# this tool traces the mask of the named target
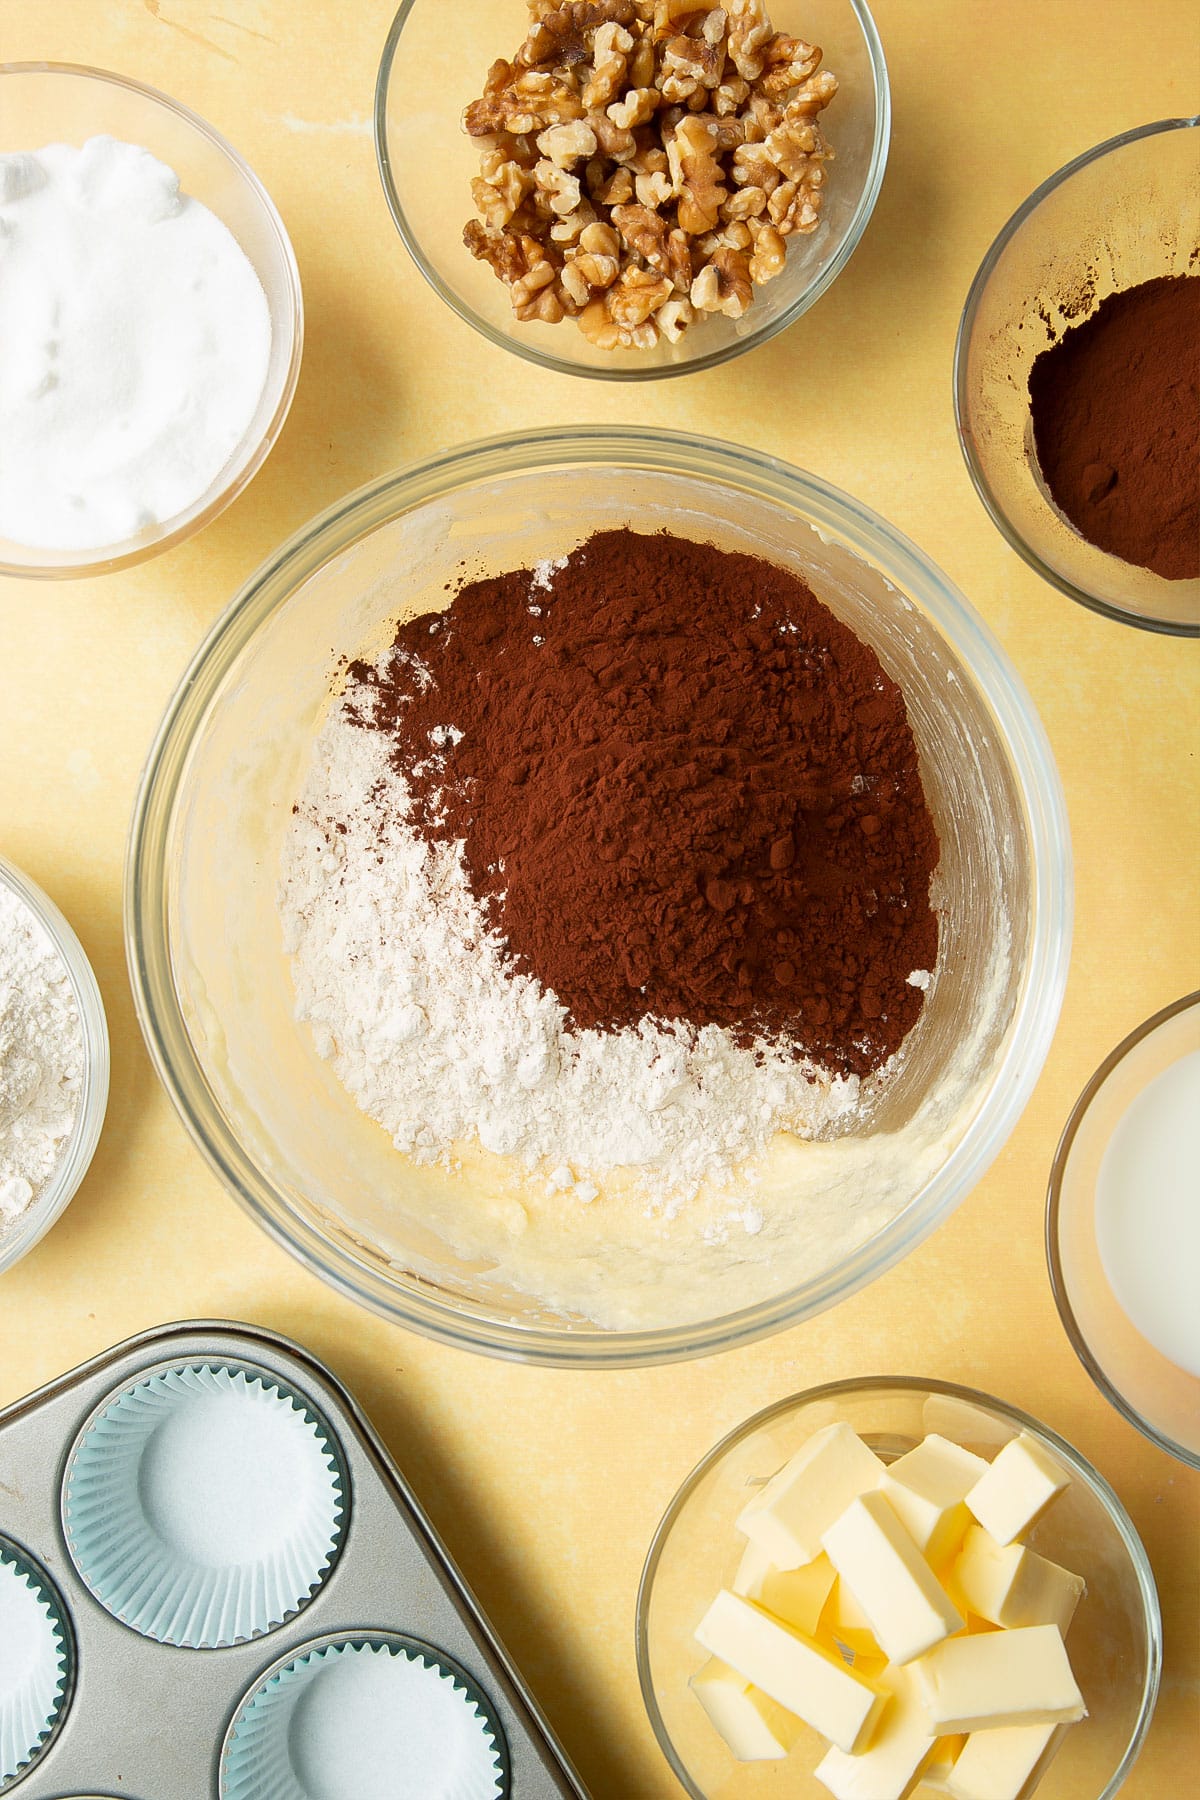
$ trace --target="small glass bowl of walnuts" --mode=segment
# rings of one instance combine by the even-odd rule
[[[453,310],[488,338],[549,369],[613,380],[651,379],[718,365],[780,332],[817,300],[844,267],[867,226],[882,181],[890,133],[890,96],[882,48],[864,0],[727,0],[715,7],[689,0],[478,0],[467,9],[448,9],[437,0],[403,0],[388,36],[376,90],[375,139],[384,191],[401,237],[421,272]]]

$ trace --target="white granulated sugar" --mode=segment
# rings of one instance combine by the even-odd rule
[[[0,884],[0,1234],[33,1205],[54,1172],[75,1122],[81,1098],[84,1067],[83,1031],[67,967],[44,928],[26,904],[7,887]]]
[[[407,824],[408,790],[387,761],[385,739],[352,723],[335,706],[316,744],[314,761],[285,845],[280,896],[285,948],[292,960],[297,1012],[359,1106],[388,1131],[397,1147],[421,1162],[448,1161],[456,1140],[475,1140],[487,1151],[520,1159],[567,1199],[587,1205],[613,1170],[635,1171],[648,1205],[670,1215],[703,1184],[729,1183],[783,1129],[809,1138],[848,1128],[859,1114],[859,1081],[835,1076],[768,1043],[742,1048],[724,1028],[649,1021],[619,1031],[571,1030],[557,998],[516,969],[468,884],[459,844],[430,844]],[[762,1223],[744,1199],[737,1219],[753,1234]]]
[[[206,494],[242,441],[264,391],[270,355],[272,325],[266,296],[250,261],[226,226],[199,201],[180,193],[178,176],[143,147],[96,136],[79,148],[56,143],[34,152],[0,156],[0,535],[27,546],[60,551],[100,550],[183,513]]]

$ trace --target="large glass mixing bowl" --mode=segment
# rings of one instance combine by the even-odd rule
[[[447,452],[366,487],[317,519],[264,564],[216,625],[180,684],[152,749],[135,808],[126,875],[127,946],[133,989],[151,1055],[189,1131],[222,1181],[270,1234],[336,1287],[391,1319],[461,1346],[524,1359],[590,1366],[660,1362],[736,1345],[814,1314],[862,1286],[902,1257],[964,1198],[1001,1148],[1029,1096],[1050,1043],[1066,978],[1072,883],[1065,808],[1050,750],[1025,690],[983,622],[923,554],[868,509],[819,480],[760,453],[660,430],[593,427],[518,434]],[[934,894],[942,922],[938,968],[898,1074],[864,1131],[897,1132],[949,1090],[961,1097],[950,1125],[887,1201],[869,1192],[815,1242],[803,1228],[751,1273],[752,1299],[736,1305],[703,1270],[644,1294],[637,1328],[607,1330],[552,1308],[508,1279],[503,1256],[455,1251],[455,1227],[464,1207],[486,1210],[503,1175],[500,1158],[461,1178],[416,1167],[355,1105],[296,1018],[277,905],[281,849],[340,656],[383,644],[394,619],[443,608],[463,569],[494,573],[557,557],[599,528],[669,530],[763,556],[802,574],[819,597],[871,644],[904,691],[943,855]]]

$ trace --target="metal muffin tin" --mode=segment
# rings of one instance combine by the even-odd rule
[[[101,1794],[137,1800],[219,1800],[225,1740],[242,1708],[273,1670],[337,1637],[412,1639],[462,1672],[503,1734],[509,1800],[590,1800],[586,1790],[424,1512],[356,1402],[325,1366],[299,1346],[261,1328],[218,1321],[191,1321],[148,1331],[104,1353],[0,1413],[0,1539],[7,1538],[48,1574],[57,1590],[71,1637],[71,1676],[57,1724],[31,1762],[0,1788],[25,1800],[67,1800]],[[207,1363],[246,1368],[309,1404],[335,1438],[349,1491],[349,1516],[340,1550],[311,1599],[286,1622],[243,1642],[216,1649],[190,1649],[157,1642],[111,1616],[77,1572],[64,1535],[62,1493],[72,1449],[84,1429],[113,1399],[157,1370]]]

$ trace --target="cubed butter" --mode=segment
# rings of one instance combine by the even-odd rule
[[[722,1589],[694,1633],[702,1646],[778,1703],[848,1753],[867,1742],[885,1703],[887,1693],[875,1682],[850,1672],[839,1658],[770,1615],[754,1602]]]
[[[718,1658],[712,1657],[691,1678],[689,1684],[714,1726],[739,1761],[779,1760],[785,1757],[802,1729],[802,1722]]]
[[[936,1792],[947,1793],[955,1762],[967,1740],[964,1734],[952,1734],[936,1737],[933,1750],[919,1772],[922,1786]]]
[[[762,1581],[774,1567],[769,1557],[755,1543],[747,1541],[744,1545],[737,1569],[729,1585],[733,1592],[743,1597],[758,1600]]]
[[[855,1498],[824,1535],[826,1554],[865,1615],[875,1638],[890,1663],[905,1664],[921,1656],[949,1635],[962,1629],[965,1623],[881,1491],[873,1491]]]
[[[970,1734],[948,1777],[945,1790],[955,1800],[1023,1800],[1035,1771],[1040,1776],[1062,1739],[1063,1727],[1051,1723],[977,1731]]]
[[[889,1665],[878,1678],[890,1697],[867,1749],[852,1756],[832,1747],[814,1770],[815,1777],[839,1800],[903,1800],[917,1786],[921,1766],[935,1742],[910,1669]]]
[[[836,1580],[835,1571],[823,1553],[812,1562],[793,1570],[777,1570],[755,1544],[748,1543],[731,1586],[733,1592],[757,1602],[776,1617],[808,1636],[815,1636],[821,1614]]]
[[[790,1569],[814,1561],[822,1550],[822,1535],[855,1496],[881,1485],[885,1467],[847,1424],[839,1422],[818,1430],[790,1460],[744,1505],[736,1521],[738,1529],[767,1555],[777,1569]]]
[[[996,1625],[1009,1628],[1052,1623],[1064,1638],[1086,1587],[1083,1579],[1017,1542],[1002,1546],[982,1527],[974,1524],[968,1531],[953,1570],[953,1592],[974,1613]]]
[[[770,1613],[809,1637],[815,1637],[821,1613],[836,1578],[835,1572],[827,1557],[823,1555],[811,1563],[790,1571],[773,1570],[763,1579],[759,1603]]]
[[[936,1567],[956,1551],[971,1521],[964,1497],[989,1469],[985,1459],[933,1432],[912,1450],[887,1466],[881,1490],[928,1561]]]
[[[1051,1454],[1026,1433],[1022,1433],[1005,1444],[966,1497],[966,1504],[975,1518],[1001,1546],[1012,1542],[1032,1525],[1058,1493],[1068,1485],[1069,1478]]]
[[[821,1633],[827,1633],[854,1651],[877,1656],[884,1660],[868,1618],[849,1588],[841,1578],[836,1579],[821,1620]]]
[[[1017,1725],[1068,1723],[1084,1717],[1086,1710],[1058,1629],[1053,1624],[951,1637],[922,1657],[914,1667],[924,1705],[935,1733],[973,1732]]]

